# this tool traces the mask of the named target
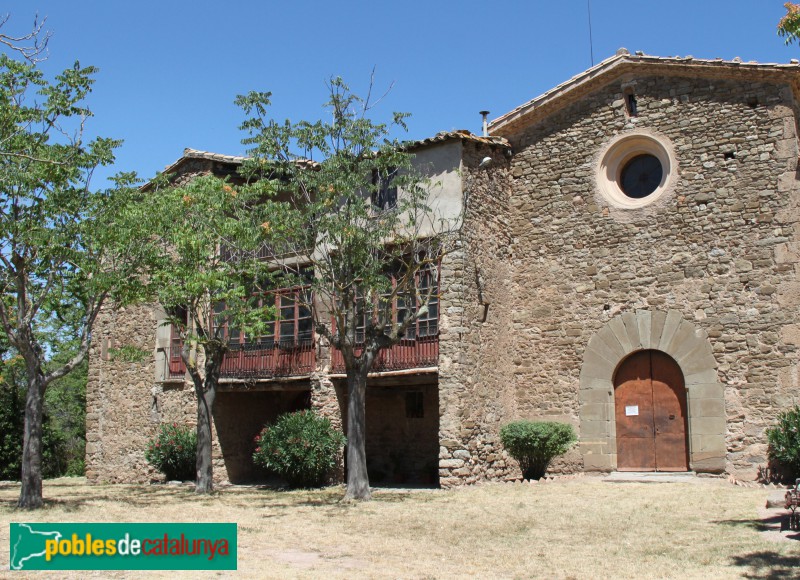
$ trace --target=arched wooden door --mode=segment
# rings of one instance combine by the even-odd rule
[[[619,471],[688,471],[687,421],[687,401],[683,375],[677,363],[665,353],[654,350],[645,350],[633,354],[623,361],[614,377],[617,456],[617,465]]]

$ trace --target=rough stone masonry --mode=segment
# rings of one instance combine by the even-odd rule
[[[373,407],[386,417],[372,416],[378,438],[370,453],[416,444],[398,438],[420,436],[419,452],[405,459],[419,466],[433,462],[434,483],[445,487],[482,481],[520,478],[518,466],[503,450],[498,437],[500,426],[518,418],[561,420],[574,425],[582,443],[552,465],[551,472],[614,471],[618,462],[616,372],[635,351],[658,350],[670,356],[681,369],[687,397],[686,442],[689,469],[752,479],[767,462],[765,430],[781,410],[797,401],[800,292],[797,171],[798,65],[768,65],[687,58],[658,58],[622,52],[492,122],[490,139],[453,134],[426,144],[416,154],[458,145],[456,162],[450,169],[466,199],[461,247],[443,260],[440,278],[439,358],[437,368],[372,379],[372,388],[386,389]],[[194,421],[194,397],[186,382],[165,382],[158,358],[137,363],[114,360],[108,349],[128,344],[156,352],[168,339],[159,328],[159,309],[144,306],[105,312],[94,334],[87,399],[87,475],[90,481],[147,481],[156,476],[143,460],[144,446],[161,421]],[[294,405],[297,389],[309,391],[308,404],[342,424],[343,390],[330,370],[330,350],[319,341],[316,370],[302,381],[233,387],[215,434],[215,469],[219,480],[233,477],[231,457],[248,455],[245,438],[262,420]],[[655,193],[630,202],[606,192],[621,192],[620,173],[600,171],[606,161],[625,164],[647,146],[658,154],[665,175]],[[403,401],[393,390],[418,385],[429,413],[415,428],[397,409]],[[181,169],[185,176],[214,171],[231,173],[241,158],[193,155]],[[375,461],[386,471],[402,459],[386,453]],[[262,393],[248,398],[247,388]]]

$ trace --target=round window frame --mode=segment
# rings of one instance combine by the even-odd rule
[[[663,196],[673,185],[677,166],[672,146],[665,138],[650,133],[636,132],[620,136],[611,141],[601,153],[596,175],[598,188],[601,194],[612,206],[625,209],[637,209],[651,204]],[[654,156],[661,163],[662,169],[661,181],[654,191],[645,197],[637,198],[629,197],[621,188],[621,174],[627,163],[635,157],[646,154]]]

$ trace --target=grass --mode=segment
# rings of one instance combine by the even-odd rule
[[[141,577],[342,578],[787,578],[800,571],[800,546],[797,541],[770,542],[763,534],[757,508],[764,505],[768,491],[733,486],[717,479],[693,483],[609,483],[593,477],[580,478],[535,484],[491,484],[453,490],[378,490],[372,502],[353,504],[340,502],[342,488],[285,492],[253,488],[227,488],[211,496],[196,496],[191,487],[108,485],[89,486],[84,480],[64,478],[45,482],[46,509],[33,512],[17,511],[14,506],[19,491],[18,484],[0,483],[0,570],[8,570],[9,522],[237,521],[239,542],[239,572],[153,572],[63,572],[58,577],[72,578]],[[14,573],[13,578],[53,577],[42,573]]]

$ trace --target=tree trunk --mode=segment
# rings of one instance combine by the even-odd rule
[[[196,493],[201,494],[213,493],[212,435],[212,412],[216,391],[216,385],[206,377],[205,392],[198,390],[197,423],[196,484]]]
[[[354,370],[348,372],[347,382],[348,388],[348,417],[347,440],[347,486],[345,500],[367,500],[371,499],[366,461],[365,442],[366,411],[365,406],[366,382],[366,371]]]
[[[35,373],[28,383],[25,411],[23,447],[21,478],[21,491],[17,507],[24,509],[37,509],[43,505],[42,486],[42,472],[41,468],[42,454],[43,408],[44,383]]]

